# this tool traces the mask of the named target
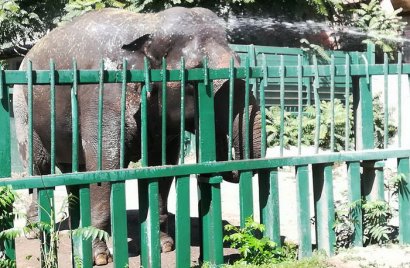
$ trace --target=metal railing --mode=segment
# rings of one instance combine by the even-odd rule
[[[242,225],[247,217],[254,215],[252,189],[253,172],[259,175],[260,222],[266,225],[265,235],[280,245],[280,229],[278,183],[280,183],[278,168],[286,166],[294,166],[296,171],[297,212],[299,236],[299,256],[308,256],[312,253],[311,218],[309,195],[310,166],[312,173],[318,249],[324,250],[330,254],[334,253],[335,235],[333,228],[334,214],[332,165],[336,162],[346,162],[349,186],[349,201],[361,200],[361,165],[364,170],[374,169],[377,161],[393,158],[397,160],[397,170],[409,179],[409,166],[410,148],[402,148],[402,115],[398,121],[399,148],[388,148],[388,90],[401,90],[401,82],[397,89],[391,89],[385,81],[384,108],[384,149],[376,149],[374,145],[372,98],[370,83],[373,75],[390,75],[410,74],[410,65],[400,61],[390,65],[385,57],[385,64],[374,64],[369,57],[352,64],[347,54],[345,64],[336,64],[333,58],[329,65],[321,65],[314,61],[312,65],[303,64],[300,57],[297,66],[286,66],[282,57],[279,65],[271,66],[265,63],[258,67],[251,67],[249,60],[245,59],[245,66],[216,69],[209,69],[205,60],[202,68],[185,70],[182,59],[180,70],[166,70],[165,65],[159,70],[150,69],[146,60],[144,70],[129,70],[125,60],[122,70],[105,70],[103,61],[99,70],[78,70],[74,61],[72,70],[56,70],[51,60],[50,70],[32,70],[29,63],[26,71],[0,71],[0,123],[1,127],[0,150],[0,186],[8,185],[15,189],[38,188],[39,196],[40,218],[46,222],[54,187],[64,185],[77,186],[78,205],[69,210],[77,213],[71,217],[73,227],[90,226],[90,184],[108,182],[112,183],[111,196],[112,237],[114,242],[113,256],[116,267],[123,267],[128,264],[127,243],[125,196],[125,180],[138,180],[141,239],[141,263],[145,267],[160,267],[158,184],[161,179],[172,176],[176,178],[177,203],[176,208],[176,263],[179,268],[190,265],[190,245],[189,182],[192,175],[197,175],[200,196],[201,256],[203,260],[218,264],[223,262],[223,240],[220,186],[223,172],[235,170],[240,171],[240,216]],[[354,103],[349,103],[349,98],[345,98],[346,109],[352,106],[356,120],[354,131],[356,142],[355,151],[350,151],[348,145],[345,151],[335,152],[333,138],[328,152],[322,153],[318,151],[320,135],[315,136],[316,153],[309,155],[302,154],[301,143],[301,121],[302,101],[298,103],[299,132],[298,139],[298,154],[294,156],[278,156],[265,158],[266,146],[266,121],[262,120],[261,159],[249,159],[250,142],[245,142],[245,159],[231,160],[232,152],[228,150],[227,161],[216,162],[216,147],[213,80],[228,79],[230,92],[234,93],[235,79],[243,79],[245,83],[245,100],[237,100],[232,93],[227,104],[231,112],[234,101],[242,101],[248,107],[251,90],[251,79],[257,79],[259,107],[265,107],[265,89],[270,79],[278,79],[280,87],[280,109],[284,112],[284,79],[297,79],[299,101],[304,79],[314,79],[313,90],[318,108],[320,101],[317,92],[320,78],[330,79],[330,102],[334,103],[335,76],[345,76],[346,95],[353,94]],[[152,90],[152,83],[161,83],[155,90],[161,90],[165,99],[169,81],[180,82],[181,98],[184,98],[186,82],[196,84],[197,112],[197,145],[198,163],[148,167],[147,118],[148,93]],[[34,110],[31,102],[35,85],[50,85],[50,108],[55,110],[54,95],[58,85],[71,85],[73,169],[71,173],[55,174],[55,148],[50,151],[52,161],[50,175],[33,175],[33,130],[32,121]],[[10,128],[8,92],[9,87],[16,84],[27,85],[29,124],[29,177],[17,179],[11,179],[10,146]],[[98,136],[97,171],[78,172],[78,112],[77,93],[83,84],[95,84],[99,94],[97,111],[99,115]],[[120,170],[102,170],[102,126],[104,87],[107,83],[121,83],[121,138],[119,142],[121,150]],[[124,148],[125,108],[127,83],[138,83],[142,84],[141,97],[141,169],[126,169],[124,163]],[[409,219],[410,200],[408,194],[410,187],[405,183],[405,191],[399,191],[399,233],[400,243],[410,243],[410,229],[405,226]],[[84,267],[92,267],[91,240],[75,244],[75,255],[81,257]],[[50,129],[52,136],[51,148],[54,148],[56,125],[55,116],[51,116]],[[6,257],[15,259],[14,244],[7,242],[5,246]],[[362,245],[362,228],[360,224],[355,229],[355,245]],[[368,185],[369,193],[375,190],[383,176],[376,176]],[[166,164],[166,134],[163,130],[162,143],[162,164]],[[183,100],[181,106],[181,134],[185,129],[184,104]],[[232,114],[229,124],[228,145],[232,148]],[[184,135],[180,135],[180,159],[184,157]],[[249,135],[249,114],[245,113],[245,136]],[[316,122],[315,132],[320,133],[320,121]],[[163,119],[161,127],[165,131],[167,122]],[[283,140],[283,115],[280,125]],[[261,108],[261,117],[265,118],[265,110]],[[320,109],[316,109],[316,116],[320,118]],[[330,130],[334,138],[334,124]],[[401,110],[400,100],[397,108]]]

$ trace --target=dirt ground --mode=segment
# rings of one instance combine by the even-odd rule
[[[410,267],[410,247],[404,247],[395,245],[384,247],[374,247],[358,248],[344,251],[336,256],[329,258],[329,267],[339,267],[343,268],[358,267]],[[279,189],[281,234],[287,241],[298,242],[296,211],[296,188],[294,168],[282,168],[279,174]],[[137,217],[138,201],[136,197],[137,189],[136,181],[129,181],[127,185],[127,209],[129,238],[128,247],[130,267],[139,267],[139,251],[138,247],[139,233],[137,226],[138,215]],[[237,184],[223,182],[221,186],[222,200],[222,212],[224,223],[239,225],[239,188]],[[18,238],[16,244],[18,267],[40,267],[38,259],[39,253],[39,243],[35,240],[28,240],[24,238]],[[196,180],[192,179],[190,187],[191,219],[191,266],[198,265],[199,249],[199,243],[197,234],[198,224]],[[347,192],[346,169],[343,164],[338,164],[333,172],[334,180],[334,196],[336,208],[347,200]],[[71,267],[71,246],[67,231],[62,231],[59,248],[59,268]],[[175,251],[161,255],[162,267],[175,267]],[[171,215],[171,234],[174,230],[175,196],[175,191],[171,191],[168,202]],[[254,209],[255,219],[259,219],[258,196],[258,187],[257,182],[255,178],[253,187]],[[65,196],[65,188],[58,187],[55,194],[56,200],[56,209],[63,203]],[[225,261],[232,263],[237,255],[235,250],[224,248]],[[27,192],[20,192],[21,200],[17,209],[23,209],[27,200]],[[386,174],[394,174],[394,168],[387,167]],[[21,220],[16,222],[16,226],[23,226],[25,222]],[[312,242],[315,243],[315,233],[312,225]],[[313,199],[311,203],[310,213],[313,217]],[[277,155],[277,151],[269,151],[268,155]],[[110,268],[114,266],[110,264],[105,268]],[[291,151],[286,154],[295,153]]]

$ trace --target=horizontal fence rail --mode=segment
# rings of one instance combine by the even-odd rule
[[[240,203],[240,223],[243,227],[246,218],[255,214],[253,210],[252,182],[257,176],[259,184],[260,222],[267,226],[264,234],[280,245],[280,227],[278,186],[282,182],[278,170],[287,166],[294,167],[297,198],[297,226],[299,233],[299,256],[304,257],[312,254],[311,216],[315,215],[315,239],[318,249],[334,254],[335,235],[333,224],[335,219],[332,170],[335,163],[346,163],[350,202],[360,201],[365,191],[364,198],[384,198],[383,193],[376,193],[383,183],[383,164],[388,159],[396,159],[398,173],[403,174],[408,183],[410,147],[403,146],[403,120],[400,94],[398,100],[398,147],[390,147],[388,94],[393,90],[401,92],[401,76],[410,74],[410,64],[402,63],[400,54],[397,63],[390,63],[386,56],[383,64],[374,64],[371,57],[344,55],[343,63],[332,55],[330,63],[324,64],[313,56],[311,64],[298,55],[296,65],[288,65],[280,54],[274,67],[262,52],[257,62],[261,64],[252,68],[250,57],[243,57],[241,67],[235,67],[232,60],[229,68],[210,69],[205,58],[202,68],[186,69],[184,59],[180,63],[180,69],[168,70],[164,59],[161,69],[150,69],[146,58],[142,70],[129,70],[125,59],[120,70],[106,70],[102,60],[98,70],[83,70],[73,61],[72,69],[56,70],[54,61],[50,61],[50,70],[33,70],[29,61],[24,71],[0,70],[0,121],[2,132],[0,139],[0,186],[9,186],[16,190],[37,188],[41,221],[49,221],[54,206],[53,191],[56,186],[75,186],[73,192],[79,201],[70,208],[72,228],[91,226],[90,188],[106,183],[111,183],[110,197],[113,256],[116,267],[128,266],[126,213],[125,200],[125,180],[138,180],[139,224],[141,231],[141,264],[145,267],[160,267],[159,189],[162,182],[172,177],[176,178],[177,203],[175,244],[178,267],[189,266],[191,261],[190,244],[191,231],[190,226],[189,183],[195,174],[198,184],[200,200],[199,208],[201,247],[201,260],[219,264],[223,263],[223,238],[220,185],[226,172],[236,171],[239,175]],[[28,177],[11,179],[11,149],[10,134],[10,111],[9,94],[15,85],[24,85],[28,96]],[[83,85],[95,84],[96,124],[96,166],[94,170],[83,172],[80,167],[79,154],[82,147],[80,136],[82,122],[79,116],[79,98]],[[49,103],[51,143],[50,148],[51,170],[46,174],[39,174],[35,169],[33,132],[36,113],[33,98],[39,86],[48,86],[50,96],[45,103]],[[72,166],[68,173],[56,174],[58,163],[56,152],[56,93],[66,89],[70,96]],[[127,168],[126,151],[126,109],[130,83],[140,84],[139,116],[140,128],[140,168]],[[104,115],[109,108],[104,105],[112,85],[119,89],[118,99],[121,108],[118,117],[119,133],[118,137],[119,165],[109,168],[104,165],[104,127],[108,126]],[[288,79],[293,79],[297,88],[296,131],[294,137],[297,150],[296,155],[285,155],[286,122],[285,95]],[[178,82],[179,102],[178,113],[179,119],[177,148],[179,159],[176,163],[170,163],[166,156],[176,148],[169,148],[174,136],[168,136],[167,108],[171,87],[169,82]],[[229,119],[226,123],[226,149],[220,162],[218,127],[215,123],[218,111],[215,107],[218,100],[214,91],[218,80],[226,80],[228,89],[226,105]],[[186,117],[192,85],[195,92],[197,164],[185,164],[185,132],[188,124]],[[384,76],[382,143],[377,145],[374,138],[373,97],[371,93],[371,78],[376,75]],[[302,129],[305,122],[302,116],[307,113],[303,101],[302,85],[312,88],[314,109],[312,113],[314,139],[311,143],[315,150],[306,154]],[[410,231],[404,226],[410,219],[406,211],[410,208],[409,187],[407,182],[399,193],[399,239],[402,244],[410,243]],[[160,92],[163,104],[160,109],[159,134],[155,146],[150,141],[150,96]],[[344,121],[344,139],[341,148],[336,147],[335,103],[338,99],[335,94],[336,84],[343,89]],[[73,268],[76,257],[81,259],[83,267],[92,267],[91,240],[73,236]],[[266,88],[272,84],[279,85],[278,123],[270,121],[266,104]],[[254,100],[260,107],[261,125],[260,152],[254,153],[250,137],[253,131],[251,106]],[[243,103],[243,144],[234,153],[234,107],[238,101]],[[330,137],[326,148],[319,148],[323,138],[321,134],[323,109],[325,105],[330,105]],[[275,155],[266,155],[267,128],[278,125],[277,145],[279,152]],[[8,259],[15,259],[14,242],[4,241],[4,251]],[[363,230],[360,224],[354,231],[354,245],[362,245]],[[150,150],[154,146],[159,148],[159,163],[152,163]],[[329,87],[329,99],[324,103],[319,93],[324,84]],[[389,88],[388,75],[398,76],[398,88]],[[42,243],[42,252],[50,251],[50,244]],[[310,195],[313,195],[314,211],[310,211]],[[243,80],[242,88],[238,90],[236,78]],[[355,118],[354,125],[350,125],[350,116]],[[371,181],[362,187],[361,181]],[[240,160],[233,154],[241,154]]]

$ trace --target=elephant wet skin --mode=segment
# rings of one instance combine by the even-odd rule
[[[235,66],[239,66],[239,60],[229,47],[224,27],[217,16],[209,10],[201,8],[188,9],[177,7],[154,14],[140,14],[118,9],[105,9],[87,13],[60,27],[56,28],[39,41],[24,58],[21,69],[26,70],[28,61],[32,61],[34,70],[49,69],[49,59],[55,60],[57,69],[71,69],[73,57],[77,60],[77,69],[98,69],[102,58],[106,70],[121,70],[123,59],[127,60],[129,69],[144,69],[144,56],[148,59],[151,68],[161,68],[162,57],[166,59],[168,69],[179,69],[182,56],[185,60],[186,69],[202,67],[203,59],[207,58],[209,68],[227,68],[233,56]],[[79,84],[77,95],[78,101],[79,141],[79,171],[97,170],[98,118],[98,85]],[[102,169],[120,169],[121,84],[104,84],[102,132]],[[46,85],[35,85],[33,97],[33,161],[35,174],[50,174],[50,87]],[[246,138],[243,132],[245,123],[244,114],[247,108],[250,115],[250,158],[260,157],[260,111],[255,99],[251,95],[248,108],[244,105],[244,82],[236,79],[235,84],[233,135],[234,159],[244,158],[243,144]],[[60,85],[56,87],[56,163],[62,172],[70,172],[72,168],[72,145],[70,85]],[[140,101],[141,83],[127,83],[125,121],[125,167],[131,161],[138,161],[141,156],[141,105]],[[160,145],[163,98],[160,84],[152,82],[147,101],[148,129],[148,165],[153,166],[161,164],[161,149]],[[180,130],[180,83],[170,81],[167,85],[166,113],[167,121],[167,164],[176,164],[178,159]],[[215,97],[217,160],[227,160],[228,142],[228,110],[229,83],[225,80],[216,80],[213,85]],[[27,166],[28,146],[28,124],[27,91],[25,86],[15,85],[13,102],[19,149],[23,161]],[[92,225],[103,230],[110,231],[110,184],[91,185]],[[159,191],[161,238],[161,246],[163,252],[172,250],[174,242],[167,232],[167,199],[172,179],[160,180]],[[195,84],[186,84],[185,107],[185,118],[186,130],[195,132]],[[104,241],[93,241],[94,259],[97,265],[106,264],[110,259],[110,254]],[[239,178],[235,172],[228,172],[223,175],[225,179],[236,182]]]

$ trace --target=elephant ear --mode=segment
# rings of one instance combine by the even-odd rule
[[[150,45],[152,41],[151,34],[146,34],[142,36],[127,44],[122,45],[122,49],[130,51],[141,51],[148,56],[148,48]]]

